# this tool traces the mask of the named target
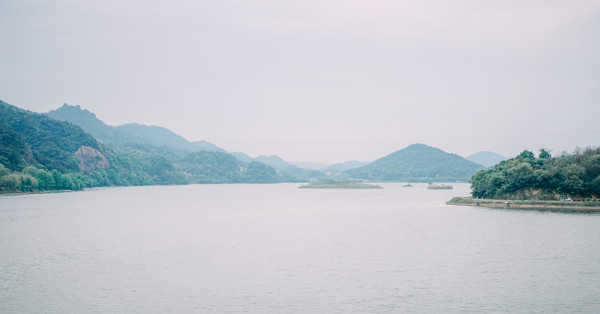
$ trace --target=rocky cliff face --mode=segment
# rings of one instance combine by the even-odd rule
[[[87,172],[91,171],[95,169],[106,169],[110,168],[110,164],[106,158],[101,152],[94,148],[89,146],[81,146],[75,153],[76,158],[78,162],[79,167],[82,172]]]

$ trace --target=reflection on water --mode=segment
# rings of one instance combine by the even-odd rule
[[[600,227],[600,216],[523,211],[494,210],[472,207],[446,206],[444,202],[457,195],[468,195],[468,184],[454,184],[454,190],[428,190],[423,183],[410,188],[397,184],[382,184],[382,190],[315,190],[297,189],[297,184],[271,185],[203,185],[112,188],[70,193],[0,197],[0,312],[395,312],[600,312]]]

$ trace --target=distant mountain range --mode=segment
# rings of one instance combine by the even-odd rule
[[[207,141],[191,142],[166,128],[132,123],[119,126],[108,126],[93,113],[78,106],[65,105],[46,114],[40,114],[21,109],[0,101],[0,165],[0,192],[6,179],[6,168],[22,178],[12,182],[22,182],[28,175],[32,176],[38,171],[58,171],[63,174],[80,173],[76,176],[71,175],[68,180],[76,180],[77,184],[59,186],[87,186],[248,182],[252,183],[299,182],[326,176],[361,179],[383,182],[391,181],[434,182],[468,181],[477,171],[506,158],[495,153],[483,152],[469,156],[471,160],[422,144],[414,144],[379,159],[371,163],[353,161],[330,165],[319,163],[289,163],[277,156],[262,155],[255,158],[240,152],[230,153]],[[27,166],[35,166],[38,170],[32,169]],[[57,174],[56,180],[61,180]]]
[[[133,123],[117,126],[109,126],[95,116],[95,114],[87,110],[81,108],[79,105],[75,106],[65,104],[61,107],[46,113],[51,117],[57,120],[70,122],[77,125],[103,143],[110,144],[141,144],[148,145],[163,146],[190,151],[209,151],[226,152],[212,143],[205,141],[190,142],[181,136],[168,129],[157,126],[150,126]]]
[[[491,167],[504,160],[507,160],[508,158],[499,154],[492,152],[486,151],[483,151],[476,153],[465,158],[468,160],[472,161],[485,167]]]
[[[210,151],[215,152],[226,152],[225,150],[209,142],[205,141],[190,142],[181,136],[168,129],[157,126],[150,126],[131,123],[119,126],[109,126],[102,121],[93,113],[80,107],[79,105],[75,106],[65,104],[61,107],[47,113],[49,116],[62,121],[67,121],[76,124],[103,143],[115,145],[123,145],[130,144],[160,146],[168,147],[186,152]],[[302,169],[286,162],[277,156],[268,156],[264,155],[254,158],[244,153],[236,152],[231,154],[239,160],[246,163],[256,161],[270,166],[277,170],[285,181],[303,181],[312,178],[324,175],[324,173],[310,169]]]
[[[332,165],[323,163],[309,162],[295,162],[291,164],[301,168],[321,171],[327,173],[338,173],[347,170],[360,167],[368,164],[370,162],[352,161],[337,163]]]
[[[465,182],[469,180],[471,176],[484,167],[455,154],[450,154],[439,149],[422,144],[413,144],[364,166],[357,168],[348,170],[344,172],[348,177],[369,180],[375,182],[397,181],[410,182],[451,182],[456,181]]]
[[[262,155],[255,158],[254,160],[271,166],[280,174],[285,181],[289,181],[295,179],[293,178],[304,180],[302,181],[307,181],[313,178],[324,176],[326,174],[321,171],[301,168],[286,162],[278,156],[272,155],[270,156]]]
[[[187,152],[180,146],[172,146],[171,140],[179,144],[186,145],[179,136],[166,129],[157,127],[142,127],[133,124],[116,128],[107,126],[90,113],[77,108],[62,107],[67,110],[77,109],[71,118],[78,117],[77,121],[101,136],[109,143],[101,143],[79,126],[70,122],[56,120],[49,115],[30,112],[0,101],[0,192],[9,192],[64,189],[73,190],[89,187],[164,184],[213,183],[273,183],[282,182],[282,178],[272,167],[256,161],[242,162],[227,152],[206,150]],[[147,134],[136,134],[144,129]],[[84,125],[88,120],[91,125]],[[153,145],[158,142],[161,146]],[[292,178],[288,180],[301,180]]]
[[[301,168],[313,170],[323,171],[330,166],[330,164],[315,162],[290,162],[290,164]]]
[[[352,169],[361,167],[369,164],[369,162],[353,161],[349,161],[347,162],[337,163],[329,166],[325,169],[322,171],[329,173],[337,173]]]

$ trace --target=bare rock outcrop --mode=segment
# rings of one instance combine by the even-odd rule
[[[91,171],[95,169],[106,169],[110,168],[110,164],[105,156],[101,152],[94,148],[89,146],[81,146],[75,153],[76,158],[78,162],[79,167],[82,172],[87,172]]]

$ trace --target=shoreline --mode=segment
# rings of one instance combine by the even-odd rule
[[[86,187],[86,189],[76,190],[55,190],[37,191],[17,192],[0,192],[0,197],[5,196],[10,196],[27,195],[44,194],[63,193],[74,192],[83,191],[87,189]]]
[[[559,201],[515,200],[480,199],[475,199],[468,197],[455,197],[445,203],[448,205],[484,207],[489,208],[516,209],[546,211],[569,212],[577,212],[600,213],[600,202],[593,202],[598,204],[587,205],[592,202],[564,202]]]

